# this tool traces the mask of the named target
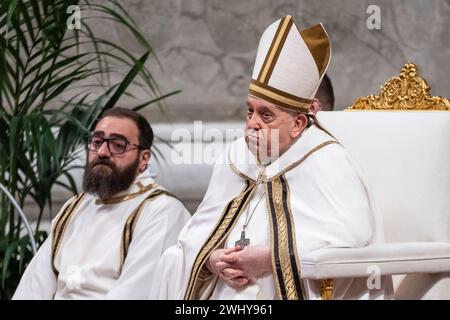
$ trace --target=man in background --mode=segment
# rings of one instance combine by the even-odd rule
[[[326,73],[325,74],[320,85],[311,105],[311,111],[315,114],[320,111],[334,111],[334,106],[335,100],[333,88],[331,80]]]

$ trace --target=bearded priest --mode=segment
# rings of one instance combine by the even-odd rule
[[[124,108],[114,108],[106,111],[101,117],[87,143],[88,155],[83,181],[84,192],[77,195],[66,203],[53,221],[51,233],[28,266],[13,297],[15,299],[140,299],[147,298],[158,260],[166,249],[175,244],[180,231],[190,215],[181,202],[154,181],[149,172],[148,166],[153,138],[153,132],[150,125],[142,115]]]

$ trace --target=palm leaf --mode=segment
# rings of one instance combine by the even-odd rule
[[[164,99],[179,91],[161,94],[151,71],[146,66],[147,60],[156,59],[153,49],[132,18],[119,1],[59,0],[0,0],[0,25],[5,26],[0,35],[0,182],[8,187],[21,205],[28,199],[34,201],[39,208],[35,237],[43,241],[44,235],[39,229],[42,216],[52,202],[52,187],[58,185],[72,192],[77,193],[76,182],[72,175],[73,170],[80,167],[74,164],[82,153],[86,135],[93,127],[100,114],[106,109],[113,107],[125,96],[133,98],[132,87],[140,87],[147,95],[134,103],[134,110],[140,110],[154,104],[161,107]],[[22,235],[23,225],[15,215],[12,207],[2,194],[0,198],[0,272],[1,278],[0,295],[9,297],[32,255],[28,239]],[[137,56],[106,37],[98,37],[92,24],[100,19],[110,20],[129,32],[145,53],[141,56]],[[90,12],[89,16],[98,16],[97,20],[83,17],[81,30],[70,30],[66,29],[67,7],[74,4]],[[95,89],[99,95],[90,94]]]

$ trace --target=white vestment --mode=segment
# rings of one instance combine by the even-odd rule
[[[63,234],[60,246],[52,263],[52,239],[56,217],[52,222],[52,233],[43,244],[28,266],[12,299],[138,299],[147,298],[158,260],[167,248],[174,245],[182,228],[190,215],[181,202],[174,197],[163,194],[145,202],[134,227],[125,260],[121,261],[121,241],[125,225],[130,215],[149,195],[162,188],[154,182],[147,170],[137,177],[129,189],[115,196],[119,201],[107,204],[100,201],[90,194],[86,194],[77,207]],[[58,215],[62,214],[70,200],[63,207]],[[58,274],[54,272],[53,267],[57,270]]]
[[[320,282],[301,278],[300,262],[304,254],[323,248],[340,247],[364,247],[371,243],[383,241],[382,224],[369,190],[355,165],[344,148],[329,135],[315,126],[313,126],[303,132],[300,138],[283,154],[268,166],[262,168],[256,163],[243,138],[236,140],[230,147],[229,152],[217,161],[205,196],[197,211],[180,233],[178,244],[168,249],[160,260],[157,271],[161,276],[155,282],[150,295],[151,299],[271,299],[321,299]],[[204,265],[212,251],[218,248],[232,248],[239,239],[247,216],[253,212],[246,231],[246,238],[250,238],[250,245],[263,245],[271,247],[273,272],[265,274],[243,289],[235,289],[229,286],[220,278],[208,276]],[[334,299],[388,299],[392,293],[391,279],[384,276],[381,280],[381,288],[368,290],[365,279],[334,279]],[[265,175],[263,183],[256,183],[261,172]]]

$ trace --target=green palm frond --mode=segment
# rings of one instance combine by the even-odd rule
[[[151,59],[157,60],[152,47],[120,1],[62,0],[0,0],[0,180],[16,198],[22,207],[28,198],[35,202],[40,209],[34,237],[41,243],[46,237],[38,228],[43,214],[51,204],[51,190],[56,185],[77,193],[76,183],[70,172],[77,167],[74,162],[79,156],[87,134],[103,110],[113,107],[124,97],[134,97],[131,88],[137,88],[147,96],[140,96],[130,108],[137,110],[153,105],[161,107],[163,99],[179,92],[161,93],[151,71],[145,64]],[[0,298],[10,297],[23,269],[31,257],[29,242],[23,234],[23,226],[5,196],[0,195]],[[96,34],[95,23],[104,20],[126,30],[139,46],[142,53],[138,55],[123,48],[106,36]],[[67,9],[74,5],[81,10],[81,29],[70,29],[67,24],[72,18]]]

